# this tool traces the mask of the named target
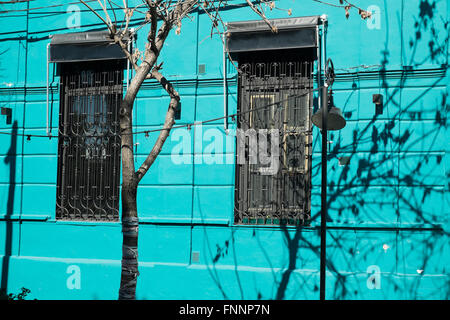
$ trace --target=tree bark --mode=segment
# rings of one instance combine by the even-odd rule
[[[121,194],[122,202],[122,231],[123,235],[122,258],[121,280],[119,292],[119,300],[134,300],[135,296],[138,274],[138,233],[137,194],[138,180],[135,172],[133,146],[132,119],[132,114],[133,104],[137,94],[150,68],[156,60],[156,56],[151,64],[146,64],[139,69],[131,82],[124,98],[119,112],[121,133],[122,177],[122,190]]]
[[[125,183],[122,188],[122,202],[123,206],[122,221],[123,244],[122,247],[122,260],[121,279],[119,293],[119,300],[134,300],[136,291],[137,279],[139,274],[138,269],[138,225],[137,208],[136,195],[137,187],[132,185],[125,186]]]
[[[138,272],[138,252],[137,248],[138,234],[137,197],[137,184],[134,167],[133,150],[132,119],[131,115],[132,109],[132,104],[128,104],[125,97],[120,110],[121,139],[122,143],[122,190],[121,194],[122,200],[122,231],[123,235],[122,258],[121,280],[119,292],[119,300],[135,299],[136,288]]]

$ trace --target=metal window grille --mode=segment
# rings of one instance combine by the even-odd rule
[[[117,221],[119,216],[120,152],[121,141],[120,137],[119,110],[122,99],[123,70],[118,62],[104,62],[69,64],[64,64],[61,71],[61,104],[59,116],[58,161],[57,196],[56,219],[67,220],[98,221]]]
[[[258,139],[252,141],[250,134],[243,134],[244,139],[237,139],[238,143],[244,143],[245,158],[236,160],[235,224],[304,225],[310,219],[310,202],[312,129],[310,119],[312,110],[313,62],[284,61],[282,62],[253,62],[240,65],[241,72],[239,78],[239,105],[238,128],[244,133],[254,131],[259,132],[263,129],[275,130],[280,138],[272,140],[270,130],[266,140],[267,150],[261,139],[265,139],[264,135],[258,135]],[[266,154],[270,154],[273,143],[278,143],[279,154],[271,154],[272,160],[279,161],[278,169],[267,174],[268,163],[264,164],[260,161],[261,145]],[[250,155],[255,141],[258,145],[258,161],[251,160]]]

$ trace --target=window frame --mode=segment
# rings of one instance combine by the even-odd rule
[[[283,191],[273,188],[267,192],[272,195],[270,199],[273,205],[269,204],[263,207],[262,214],[257,215],[258,207],[251,206],[249,191],[256,187],[249,178],[250,173],[248,159],[241,165],[236,160],[235,181],[235,194],[233,218],[234,225],[241,226],[263,226],[278,227],[282,225],[289,226],[308,226],[311,215],[311,169],[312,147],[312,124],[311,119],[313,100],[313,79],[314,61],[303,61],[299,60],[295,62],[308,64],[305,74],[305,82],[300,81],[299,87],[294,90],[300,90],[306,97],[306,101],[299,102],[299,97],[293,97],[295,105],[299,103],[307,110],[304,114],[304,123],[294,124],[294,126],[289,126],[286,120],[289,115],[290,99],[288,94],[279,88],[272,93],[253,87],[239,76],[238,83],[238,112],[245,113],[255,108],[254,104],[255,96],[264,97],[272,96],[272,104],[270,108],[271,122],[267,125],[266,129],[277,127],[274,118],[275,110],[277,106],[275,99],[278,95],[285,109],[281,120],[282,126],[277,126],[282,131],[279,142],[280,156],[280,166],[278,176],[283,178]],[[292,135],[303,137],[302,152],[304,159],[299,159],[303,164],[302,169],[297,170],[291,169],[287,164],[287,138]],[[299,206],[286,206],[280,204],[287,194],[286,190],[295,192],[295,187],[287,188],[285,179],[290,183],[288,176],[303,174],[303,196],[303,200]],[[237,128],[257,129],[252,121],[255,116],[250,116],[249,126],[242,126],[238,119]],[[297,211],[302,218],[291,219],[287,213]],[[247,64],[257,63],[257,61],[239,62],[239,68]],[[243,105],[246,93],[249,105],[246,109]],[[269,64],[274,62],[265,60],[265,63]],[[246,205],[242,205],[241,201],[247,201]],[[274,182],[273,177],[269,184]],[[246,215],[242,210],[248,211]],[[250,216],[251,211],[256,212]],[[293,193],[293,197],[299,196]],[[241,194],[247,193],[246,197]],[[281,61],[282,64],[288,61]],[[248,92],[243,93],[247,88]],[[245,215],[248,220],[244,220]]]
[[[102,60],[65,63],[58,66],[60,75],[60,108],[59,112],[58,137],[56,200],[55,220],[67,222],[119,222],[120,192],[121,147],[119,112],[121,102],[123,98],[124,64],[123,60]],[[91,153],[96,148],[103,151],[98,154]],[[72,156],[72,161],[67,160]]]

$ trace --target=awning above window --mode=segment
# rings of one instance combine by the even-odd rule
[[[278,33],[273,33],[267,23],[262,20],[256,20],[227,23],[227,39],[226,44],[228,52],[233,53],[257,51],[310,48],[317,47],[318,43],[316,26],[322,23],[319,16],[312,16],[308,17],[304,17],[277,19],[268,20],[278,29]]]
[[[126,59],[126,56],[118,44],[114,43],[114,40],[110,36],[108,31],[102,31],[98,32],[86,32],[63,34],[57,34],[53,35],[50,45],[50,53],[49,62],[64,62],[87,61],[97,60],[120,59]]]

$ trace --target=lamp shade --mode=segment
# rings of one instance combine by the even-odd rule
[[[327,117],[327,130],[340,130],[345,127],[346,123],[346,121],[342,115],[342,111],[338,108],[333,106],[328,112]],[[322,118],[323,108],[320,108],[312,117],[312,121],[314,125],[321,129],[323,128],[322,123]]]

